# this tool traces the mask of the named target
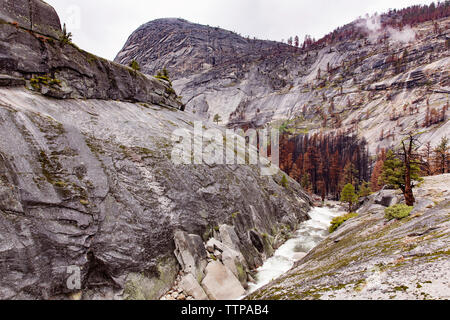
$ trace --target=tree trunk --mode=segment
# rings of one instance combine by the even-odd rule
[[[404,161],[405,167],[405,181],[404,196],[406,204],[406,205],[410,206],[414,206],[415,202],[415,199],[413,193],[411,182],[411,160],[412,146],[412,142],[410,139],[410,143],[409,148],[407,151],[403,142],[403,146],[405,155]]]
[[[413,190],[412,190],[410,178],[407,173],[407,174],[406,180],[410,180],[407,182],[406,182],[404,194],[406,205],[410,206],[414,206],[415,203],[415,199],[413,194]],[[407,172],[409,171],[407,168]]]

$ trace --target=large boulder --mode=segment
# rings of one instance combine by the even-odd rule
[[[248,267],[244,257],[241,252],[234,250],[230,248],[226,248],[221,255],[222,257],[222,263],[237,277],[245,289],[247,286],[247,275]]]
[[[211,300],[233,300],[237,299],[245,294],[245,290],[241,284],[232,271],[231,271],[221,263],[217,261],[209,263],[206,269],[206,276],[202,282],[202,286],[208,295]]]
[[[0,0],[0,19],[10,23],[16,23],[20,26],[27,29],[41,34],[47,36],[59,39],[62,33],[60,20],[54,8],[43,1],[37,0]]]
[[[240,250],[239,246],[240,242],[239,238],[237,235],[233,226],[225,225],[221,225],[219,228],[220,236],[223,244],[228,247],[235,250]]]
[[[186,293],[191,296],[196,300],[208,300],[208,297],[203,289],[198,282],[194,277],[192,274],[186,274],[182,279],[179,284],[180,288]]]
[[[207,264],[207,254],[202,240],[200,236],[191,234],[190,235],[185,232],[181,231],[177,231],[174,236],[175,246],[176,246],[175,255],[182,269],[185,273],[192,274],[199,283],[204,277],[203,272]]]
[[[381,205],[385,207],[389,207],[394,205],[398,203],[400,201],[399,196],[399,192],[396,190],[381,190],[376,196],[374,200],[375,204],[377,204]]]
[[[214,238],[210,238],[205,245],[206,250],[210,253],[213,253],[217,251],[215,250],[219,250],[221,252],[223,252],[225,248],[225,245],[221,242]]]

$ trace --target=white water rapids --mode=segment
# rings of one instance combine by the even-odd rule
[[[290,239],[275,252],[273,257],[269,258],[257,271],[256,278],[256,283],[250,283],[247,294],[254,292],[282,275],[291,269],[297,261],[315,247],[329,235],[328,229],[333,218],[342,215],[342,212],[330,209],[325,207],[321,208],[316,207],[309,212],[311,219],[301,224],[299,228],[291,239]]]

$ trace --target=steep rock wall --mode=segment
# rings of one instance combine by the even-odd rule
[[[273,251],[269,248],[261,250],[259,245],[263,235],[281,241],[299,223],[307,219],[311,201],[296,182],[281,183],[283,175],[280,171],[273,176],[262,176],[259,167],[246,165],[177,165],[172,160],[172,150],[180,142],[171,136],[175,130],[183,129],[192,135],[198,117],[179,111],[182,105],[166,83],[82,51],[74,45],[45,37],[24,26],[3,22],[0,26],[0,73],[0,121],[0,299],[94,299],[157,299],[171,288],[180,270],[180,264],[175,255],[175,234],[180,232],[205,242],[217,235],[218,226],[226,225],[233,230],[234,238],[248,268],[255,269]],[[202,130],[221,129],[205,123]],[[245,154],[237,151],[237,157],[244,158]],[[206,146],[217,142],[203,141]],[[6,5],[0,11],[4,17]]]
[[[1,8],[0,13],[0,19],[10,23],[16,23],[21,27],[28,29],[43,35],[55,38],[59,38],[62,34],[60,20],[54,8],[43,1],[39,0],[2,0],[0,3]]]

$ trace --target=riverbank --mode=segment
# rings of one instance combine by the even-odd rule
[[[387,206],[404,202],[403,197],[399,191],[385,190],[371,195],[357,212],[358,216],[347,221],[323,241],[292,269],[281,277],[248,296],[247,299],[266,300],[280,299],[285,300],[309,300],[313,299],[332,300],[361,299],[365,300],[374,299],[386,300],[391,299],[450,299],[449,281],[450,277],[450,193],[448,186],[450,174],[440,176],[426,177],[424,181],[414,192],[417,201],[411,214],[402,220],[387,220],[384,212]]]
[[[266,261],[263,266],[258,269],[255,278],[255,283],[250,283],[247,295],[252,293],[261,288],[290,270],[294,264],[304,258],[310,250],[315,247],[329,235],[328,229],[331,221],[334,217],[342,215],[344,213],[337,207],[330,208],[325,206],[320,208],[315,206],[309,213],[311,219],[301,224],[291,239],[290,239],[278,249],[276,251],[273,256]]]

